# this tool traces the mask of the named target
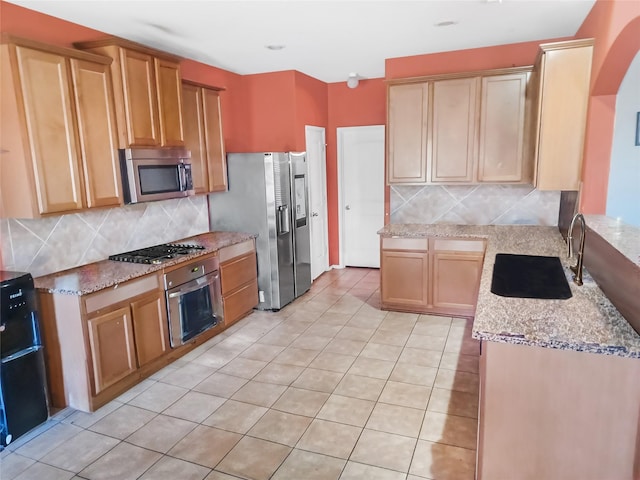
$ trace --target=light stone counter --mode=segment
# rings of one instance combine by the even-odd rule
[[[640,337],[607,298],[585,270],[584,275],[584,285],[580,287],[573,283],[566,254],[566,245],[556,227],[524,226],[515,225],[505,226],[494,225],[484,226],[401,224],[386,226],[377,233],[384,237],[416,237],[433,236],[486,238],[487,244],[473,329],[473,337],[484,340],[561,349],[566,349],[627,357],[640,358]],[[569,300],[532,299],[501,297],[490,292],[495,257],[497,253],[555,256],[560,257],[573,295]]]
[[[254,234],[229,232],[210,232],[172,242],[200,245],[206,248],[188,255],[184,255],[158,265],[139,264],[116,261],[106,260],[35,278],[34,282],[37,289],[51,293],[74,295],[84,295],[98,291],[135,278],[159,271],[164,268],[215,252],[224,247],[236,244],[255,237]]]
[[[629,225],[617,219],[603,215],[584,215],[587,227],[597,233],[610,244],[636,265],[640,266],[640,228]],[[574,238],[578,233],[578,227],[575,227]]]

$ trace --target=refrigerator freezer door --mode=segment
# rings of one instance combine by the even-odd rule
[[[294,233],[295,263],[294,273],[295,275],[295,296],[297,297],[308,291],[311,285],[311,273],[310,262],[311,258],[310,245],[310,235],[308,201],[308,175],[306,157],[306,153],[290,153],[291,175],[291,199],[293,207],[291,214],[291,222]]]
[[[273,299],[273,309],[279,309],[289,303],[295,298],[294,273],[294,249],[292,225],[290,217],[291,207],[290,201],[291,197],[290,168],[288,155],[283,153],[272,153],[273,164],[274,196],[274,207],[277,220],[277,258],[272,259],[272,270],[276,269],[278,273],[278,283],[279,297]]]

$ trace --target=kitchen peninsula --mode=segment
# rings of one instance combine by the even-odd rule
[[[468,237],[487,241],[473,326],[473,337],[481,340],[479,422],[477,479],[510,478],[517,471],[519,478],[566,479],[637,478],[639,465],[640,410],[640,337],[607,298],[586,271],[584,285],[580,287],[571,282],[565,245],[557,228],[533,226],[480,226],[391,224],[378,231],[382,238]],[[490,292],[495,253],[557,256],[561,258],[573,296],[565,301],[500,297]]]

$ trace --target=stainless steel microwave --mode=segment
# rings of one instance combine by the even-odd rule
[[[184,197],[194,194],[191,168],[190,151],[183,148],[172,148],[138,148],[120,149],[119,154],[123,188],[124,204]]]

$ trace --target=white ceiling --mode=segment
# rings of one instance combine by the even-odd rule
[[[295,0],[283,1],[259,0],[10,0],[16,4],[169,52],[241,74],[296,70],[326,82],[345,81],[349,72],[356,72],[363,78],[384,77],[384,60],[388,58],[544,39],[574,35],[596,0],[340,0]],[[266,45],[285,45],[284,49],[276,51],[266,49]],[[458,23],[437,27],[437,23],[449,21]]]

